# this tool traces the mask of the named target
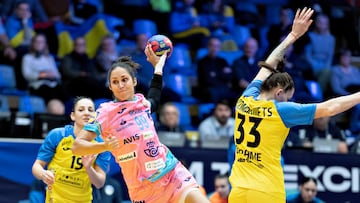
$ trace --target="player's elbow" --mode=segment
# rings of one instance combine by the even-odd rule
[[[335,103],[324,102],[319,104],[318,104],[316,109],[315,118],[328,117],[334,116],[335,115],[339,113],[339,109],[342,107],[340,105]]]
[[[79,139],[75,139],[74,143],[73,144],[71,149],[73,154],[73,155],[78,156],[80,156],[85,155],[81,153],[81,141]]]

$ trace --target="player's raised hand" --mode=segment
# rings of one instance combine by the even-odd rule
[[[109,136],[111,137],[106,137],[108,138],[104,139],[104,143],[106,147],[107,150],[111,151],[115,149],[119,148],[119,142],[115,136]]]
[[[159,61],[160,59],[160,57],[156,55],[154,51],[152,50],[151,46],[152,46],[151,44],[147,44],[145,48],[144,52],[147,57],[147,61],[151,63],[153,66],[154,68]]]
[[[311,17],[314,12],[314,10],[306,7],[300,10],[299,8],[296,12],[295,19],[294,17],[291,33],[297,39],[303,35],[306,32],[313,21],[311,18]]]

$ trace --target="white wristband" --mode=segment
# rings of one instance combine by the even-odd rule
[[[161,74],[163,73],[163,69],[167,55],[167,53],[163,54],[160,58],[160,59],[156,65],[155,64],[155,68],[154,73]]]

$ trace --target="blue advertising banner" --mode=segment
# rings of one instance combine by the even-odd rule
[[[297,182],[304,176],[312,176],[318,179],[318,197],[327,202],[333,203],[348,202],[346,203],[360,202],[360,172],[359,155],[326,154],[314,153],[308,151],[288,150],[283,153],[285,162],[284,171],[286,190],[296,190],[298,187]],[[41,144],[43,140],[17,139],[0,139],[0,202],[13,203],[17,203],[28,198],[28,194],[33,177],[31,172],[31,168]],[[227,150],[203,149],[175,148],[170,148],[176,157],[184,163],[195,177],[200,184],[203,185],[208,193],[214,191],[213,182],[213,178],[216,174],[228,172],[230,167],[227,161]],[[119,180],[123,187],[125,200],[128,197],[126,187],[124,183],[118,166],[113,160],[109,174]]]

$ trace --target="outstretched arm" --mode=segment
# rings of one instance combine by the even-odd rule
[[[317,104],[316,106],[316,110],[314,118],[317,118],[331,116],[341,113],[351,108],[360,103],[360,92],[356,92],[358,93],[350,94],[352,95],[343,96],[331,99]]]
[[[89,155],[102,153],[102,152],[106,151],[110,151],[118,147],[119,147],[118,141],[116,137],[112,136],[108,137],[104,139],[104,142],[92,142],[93,139],[97,136],[95,132],[87,131],[89,130],[82,129],[79,134],[76,138],[73,144],[72,149],[73,154],[79,156]]]
[[[293,23],[292,30],[287,36],[271,53],[268,57],[265,62],[267,63],[269,67],[272,67],[275,71],[279,62],[283,60],[284,55],[288,47],[292,44],[306,32],[311,24],[313,20],[310,19],[314,11],[310,8],[305,8],[301,9],[303,10],[298,9],[295,16]],[[254,79],[263,81],[268,77],[271,75],[272,71],[268,68],[267,68],[263,66],[262,67],[259,72]]]

